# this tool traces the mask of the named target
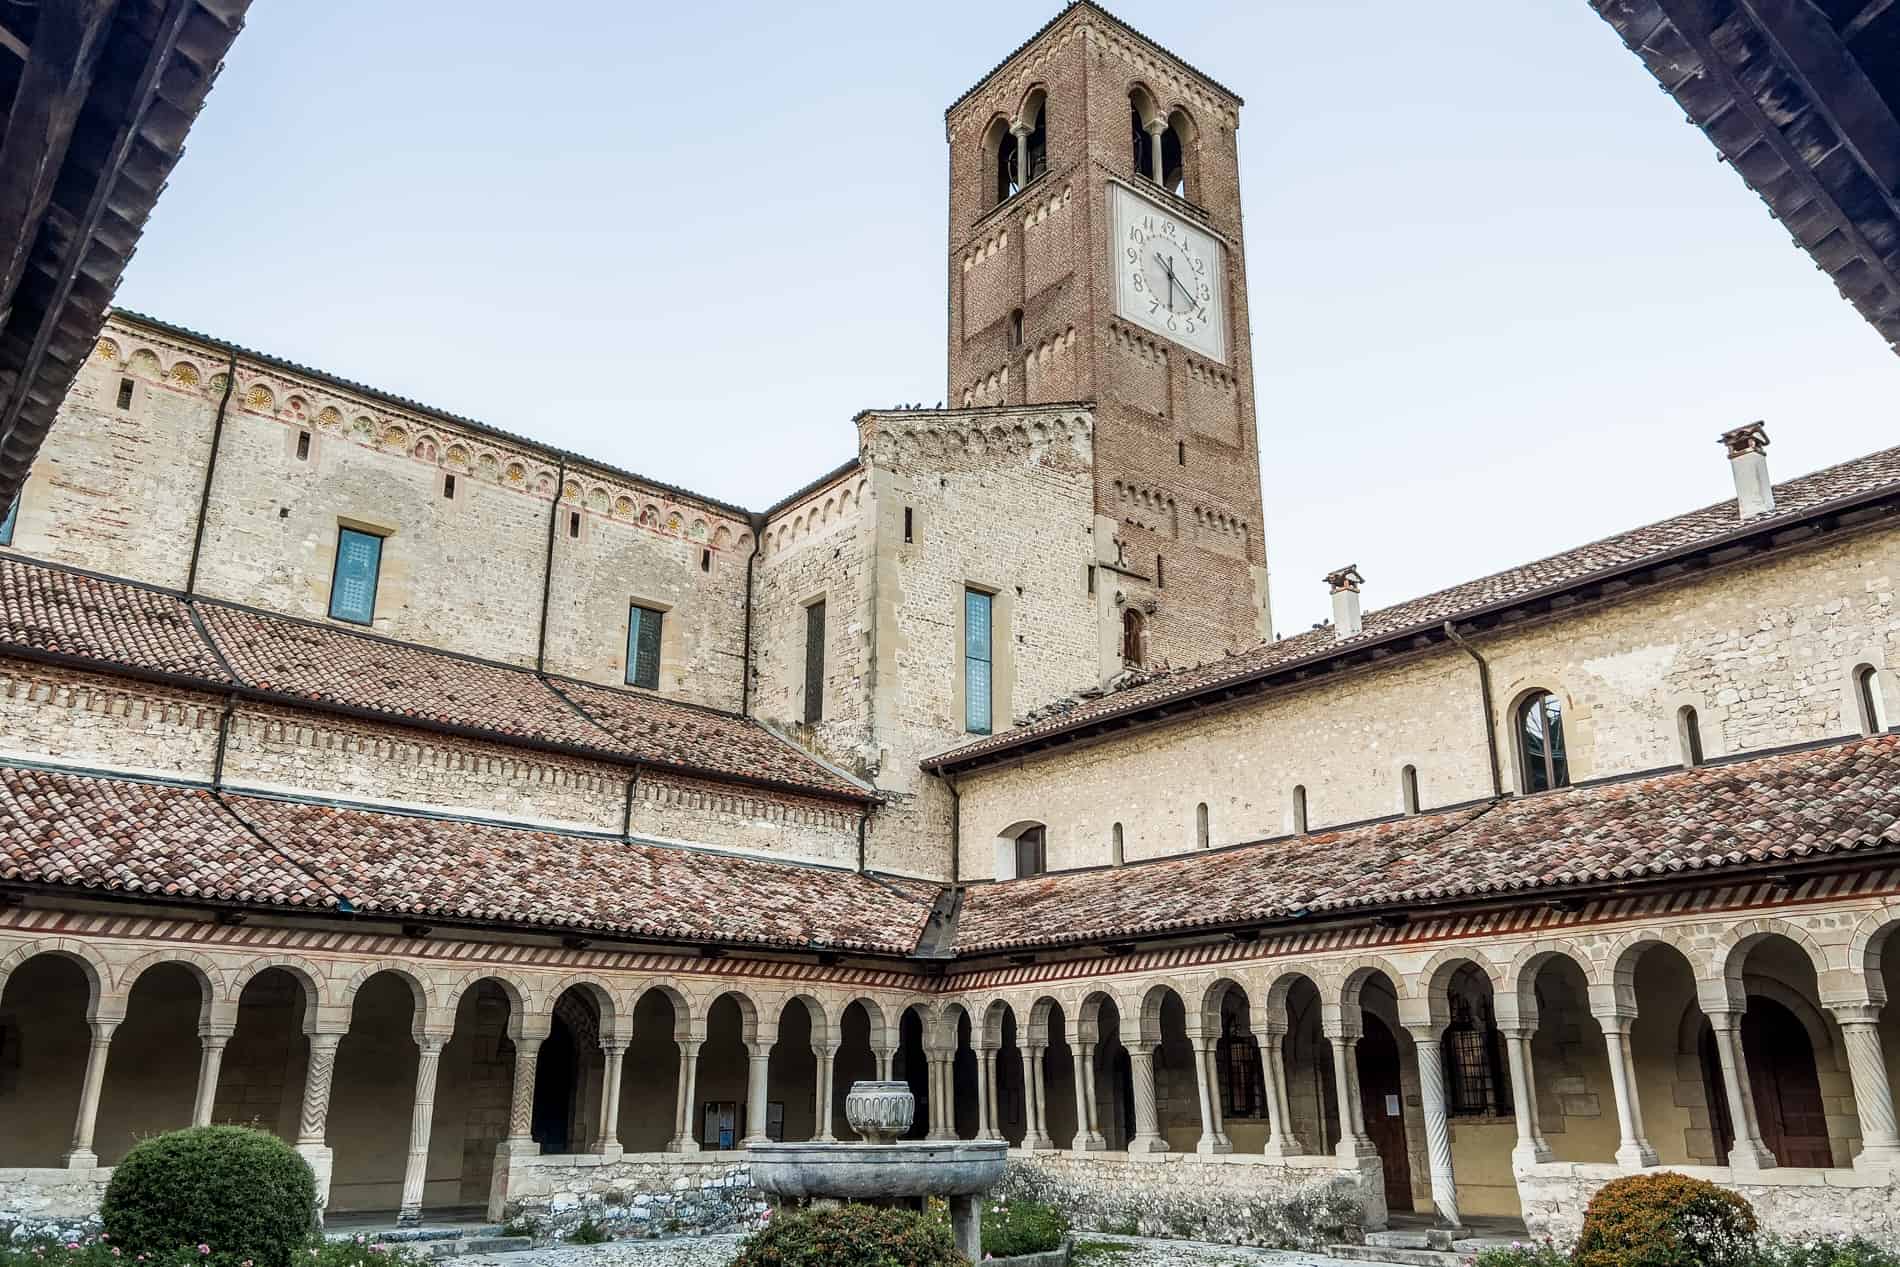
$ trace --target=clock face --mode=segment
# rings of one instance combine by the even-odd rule
[[[1118,314],[1216,361],[1226,362],[1225,275],[1223,243],[1208,232],[1122,186],[1109,185],[1115,238],[1114,259],[1117,287]]]

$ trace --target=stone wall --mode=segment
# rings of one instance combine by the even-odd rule
[[[613,1159],[597,1156],[531,1156],[510,1159],[505,1208],[490,1215],[533,1223],[538,1233],[565,1233],[588,1217],[620,1237],[693,1235],[751,1231],[760,1226],[767,1207],[765,1195],[751,1185],[748,1166],[725,1155],[629,1154]]]
[[[0,1242],[25,1240],[40,1235],[53,1235],[69,1240],[96,1233],[100,1227],[98,1212],[112,1173],[110,1168],[72,1170],[60,1168],[0,1168]]]
[[[1724,1167],[1684,1166],[1673,1170],[1712,1181],[1743,1195],[1753,1206],[1764,1230],[1789,1238],[1858,1234],[1900,1250],[1900,1181],[1886,1174],[1847,1170],[1772,1170],[1743,1175]],[[1526,1226],[1534,1236],[1551,1236],[1562,1242],[1572,1241],[1580,1233],[1585,1208],[1599,1187],[1624,1173],[1612,1165],[1548,1163],[1517,1170]]]

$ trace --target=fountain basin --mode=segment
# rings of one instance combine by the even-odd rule
[[[1004,1175],[1007,1144],[1003,1140],[983,1141],[919,1141],[882,1144],[847,1142],[825,1143],[752,1143],[746,1149],[752,1185],[766,1192],[788,1198],[825,1198],[862,1201],[901,1198],[976,1196],[993,1188]]]

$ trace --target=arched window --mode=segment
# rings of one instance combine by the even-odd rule
[[[1111,854],[1111,861],[1113,865],[1119,866],[1123,864],[1125,859],[1125,843],[1124,828],[1122,822],[1114,822],[1112,829]]]
[[[1420,810],[1420,803],[1417,767],[1408,764],[1401,770],[1402,798],[1403,812],[1407,814],[1417,814]]]
[[[1018,188],[1017,148],[1007,120],[998,117],[984,133],[983,145],[984,161],[992,175],[994,199],[991,205],[1000,204],[1012,196]]]
[[[1210,817],[1208,804],[1203,802],[1198,804],[1196,812],[1196,826],[1197,846],[1202,849],[1208,848],[1210,844]]]
[[[1048,149],[1046,95],[1037,90],[1025,103],[1021,120],[1029,126],[1020,162],[1024,164],[1023,186],[1033,182],[1048,170]]]
[[[1122,659],[1126,665],[1138,667],[1143,664],[1144,618],[1135,607],[1128,607],[1123,610],[1122,623]]]
[[[1693,706],[1685,705],[1678,710],[1678,728],[1683,764],[1687,767],[1699,766],[1705,761],[1697,711]]]
[[[1308,815],[1307,792],[1303,785],[1296,785],[1291,792],[1291,829],[1294,834],[1306,834],[1308,830]]]
[[[1130,91],[1131,123],[1131,157],[1134,174],[1183,196],[1187,196],[1186,148],[1183,141],[1191,132],[1192,124],[1183,111],[1165,115],[1145,88],[1138,85]]]
[[[1879,734],[1885,727],[1877,671],[1873,665],[1862,664],[1856,668],[1853,676],[1856,702],[1859,714],[1859,728],[1863,735]]]
[[[1563,728],[1562,707],[1556,696],[1548,692],[1540,692],[1529,697],[1518,707],[1517,722],[1523,791],[1527,794],[1568,786],[1570,780]]]
[[[1014,350],[1020,349],[1024,342],[1024,314],[1022,309],[1018,308],[1011,312],[1009,320],[1009,349]]]
[[[1046,872],[1046,828],[1039,825],[1025,829],[1015,839],[1016,865],[1015,875],[1019,878],[1041,875]]]
[[[1450,1021],[1441,1046],[1447,1092],[1447,1113],[1452,1116],[1504,1116],[1514,1112],[1501,1032],[1496,1027],[1491,993],[1480,981],[1477,970],[1467,963],[1455,973],[1448,987]]]

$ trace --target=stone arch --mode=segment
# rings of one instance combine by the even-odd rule
[[[580,972],[567,975],[547,988],[533,1002],[536,1015],[550,1013],[558,1000],[570,989],[580,988],[592,999],[599,1013],[602,1036],[612,1039],[623,1039],[628,1036],[620,1031],[631,1014],[622,1012],[620,995],[602,979],[590,973]]]
[[[271,954],[255,958],[233,971],[225,996],[233,1005],[240,1000],[246,986],[259,975],[273,969],[282,970],[297,980],[305,996],[307,1006],[306,1021],[314,1018],[315,1009],[331,1002],[327,975],[314,963],[296,956]]]
[[[1877,1006],[1884,1005],[1889,997],[1886,983],[1881,972],[1881,961],[1887,942],[1900,928],[1900,899],[1890,899],[1878,909],[1864,914],[1855,926],[1848,946],[1846,967],[1851,980],[1856,980],[1862,985],[1870,1002]]]
[[[1231,991],[1238,990],[1247,1003],[1244,1008],[1246,1027],[1250,1033],[1253,1028],[1253,997],[1246,983],[1231,975],[1221,975],[1214,980],[1202,991],[1198,1016],[1202,1036],[1219,1038],[1222,1027],[1222,1008],[1225,997]],[[1189,1012],[1191,1018],[1198,1014]]]
[[[100,1002],[111,979],[110,967],[94,948],[83,942],[67,938],[45,938],[21,945],[0,960],[0,994],[4,994],[7,981],[14,971],[28,961],[43,955],[51,955],[69,960],[77,966],[88,983],[89,995],[86,1013],[89,1019],[98,1013]]]
[[[1788,920],[1772,916],[1760,916],[1728,928],[1710,950],[1707,959],[1699,964],[1693,955],[1691,963],[1698,965],[1698,976],[1703,968],[1724,982],[1730,999],[1739,1005],[1744,1002],[1742,990],[1744,965],[1749,953],[1765,939],[1778,936],[1792,942],[1801,949],[1818,978],[1828,970],[1827,954],[1808,930]]]
[[[374,977],[387,973],[393,974],[407,984],[412,994],[416,1027],[420,1029],[433,1011],[435,1000],[431,988],[406,963],[390,960],[376,960],[362,966],[337,995],[337,1004],[353,1011],[359,991]]]
[[[1358,956],[1347,963],[1338,965],[1338,975],[1334,976],[1336,998],[1343,1010],[1349,1015],[1355,1015],[1363,1007],[1361,996],[1365,985],[1374,975],[1383,975],[1399,998],[1404,998],[1406,975],[1399,972],[1390,962],[1379,956]],[[1322,986],[1322,997],[1326,994]]]
[[[841,1023],[843,1012],[855,1003],[862,1008],[869,1023],[871,1045],[874,1051],[894,1049],[897,1043],[896,1021],[887,1015],[886,1009],[868,995],[855,995],[843,1001],[838,1009]]]
[[[1593,980],[1594,961],[1575,942],[1564,940],[1554,943],[1541,940],[1522,949],[1493,984],[1496,997],[1499,1001],[1515,1004],[1519,1020],[1534,1026],[1538,1020],[1538,1006],[1535,991],[1537,978],[1548,964],[1557,959],[1567,960],[1576,966],[1587,983]]]
[[[1504,994],[1504,971],[1478,945],[1465,945],[1437,951],[1418,972],[1394,984],[1401,990],[1400,999],[1424,1004],[1432,1025],[1441,1028],[1450,1022],[1448,988],[1454,975],[1468,964],[1480,971],[1488,981],[1495,998]]]
[[[624,997],[624,1013],[630,1019],[648,994],[657,992],[667,999],[673,1010],[675,1040],[690,1038],[696,1035],[695,1023],[703,1028],[703,1013],[693,1006],[694,1000],[681,982],[669,977],[648,979],[642,984],[628,991]]]
[[[187,968],[198,982],[202,995],[201,1018],[208,1017],[213,1003],[225,999],[227,995],[224,970],[207,956],[197,951],[181,948],[162,948],[152,951],[124,966],[115,976],[113,987],[115,994],[129,998],[138,979],[150,969],[169,963],[175,963]]]
[[[1134,112],[1145,126],[1163,117],[1156,96],[1145,83],[1139,80],[1131,80],[1127,89],[1127,96]]]
[[[1267,1018],[1285,1023],[1287,1012],[1287,998],[1292,989],[1302,981],[1310,985],[1324,998],[1326,984],[1322,976],[1314,972],[1295,967],[1286,967],[1271,976],[1262,995]]]
[[[1676,938],[1656,929],[1644,929],[1625,933],[1612,943],[1608,953],[1600,959],[1585,965],[1586,980],[1592,987],[1609,987],[1619,1008],[1635,1014],[1634,975],[1638,962],[1651,950],[1657,947],[1666,947],[1687,959],[1693,969],[1697,961],[1696,956]]]
[[[515,1018],[544,1011],[531,985],[505,972],[487,968],[475,968],[467,971],[450,987],[441,993],[439,1001],[442,1014],[452,1020],[464,994],[484,980],[493,980],[508,997],[511,1016],[511,1028],[517,1024]],[[546,1004],[550,1007],[558,992],[547,997]]]
[[[800,991],[788,995],[780,1005],[779,1011],[783,1013],[784,1007],[794,1002],[803,1005],[809,1018],[811,1037],[814,1044],[829,1045],[835,1036],[832,1018],[829,1011],[816,995],[808,991]]]
[[[758,1041],[761,1012],[758,1002],[742,988],[735,985],[724,988],[708,998],[704,1014],[709,1016],[713,1008],[722,998],[731,997],[739,1011],[741,1040],[749,1049]]]
[[[980,1008],[980,1030],[984,1044],[989,1047],[1000,1048],[1003,1042],[1005,1016],[1015,1020],[1018,1012],[1009,1000],[996,997]]]

